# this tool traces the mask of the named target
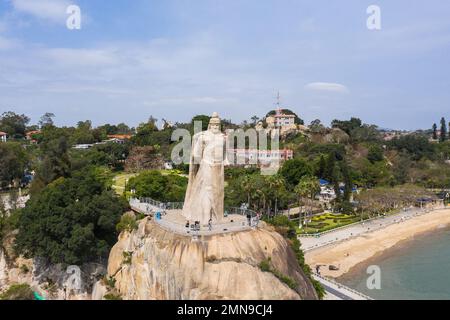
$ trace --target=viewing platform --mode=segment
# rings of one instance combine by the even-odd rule
[[[255,212],[247,209],[231,208],[225,211],[225,215],[222,221],[214,223],[211,226],[202,224],[198,224],[194,221],[187,221],[182,214],[182,203],[164,203],[149,199],[139,199],[131,198],[130,205],[133,211],[153,217],[155,223],[165,230],[181,235],[196,238],[200,236],[207,236],[248,231],[258,227],[260,221]]]

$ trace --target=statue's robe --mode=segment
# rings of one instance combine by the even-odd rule
[[[194,135],[191,152],[190,162],[189,181],[182,213],[185,218],[192,223],[199,220],[202,225],[207,225],[211,218],[213,223],[222,221],[224,214],[224,159],[225,139],[222,133],[215,134],[210,131],[206,131]]]

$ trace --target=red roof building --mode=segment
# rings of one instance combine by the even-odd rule
[[[129,140],[133,137],[132,136],[131,134],[118,134],[114,135],[108,135],[107,137],[110,139],[116,139],[125,140]]]

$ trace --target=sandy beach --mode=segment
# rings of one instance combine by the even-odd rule
[[[331,245],[306,252],[305,255],[306,262],[315,270],[315,266],[319,264],[327,266],[321,268],[321,275],[337,278],[347,273],[354,267],[367,260],[383,253],[387,250],[392,248],[404,241],[414,238],[414,237],[439,228],[443,228],[450,225],[450,210],[446,209],[434,211],[424,215],[415,217],[403,222],[390,225],[382,229],[378,230]],[[339,267],[339,271],[332,271],[328,270],[328,265],[334,265]]]

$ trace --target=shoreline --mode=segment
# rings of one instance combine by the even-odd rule
[[[450,210],[446,209],[439,209],[424,215],[415,217],[410,220],[387,226],[381,229],[336,243],[331,245],[311,250],[305,253],[305,261],[314,270],[316,265],[327,265],[320,269],[322,275],[336,279],[347,275],[367,263],[381,258],[391,250],[401,250],[403,246],[416,237],[425,235],[437,229],[441,229],[450,226]],[[339,266],[339,270],[335,271],[328,270],[329,265]]]

